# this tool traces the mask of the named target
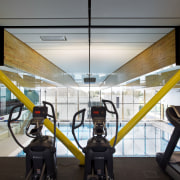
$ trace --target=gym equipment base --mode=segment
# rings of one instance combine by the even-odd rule
[[[159,180],[170,180],[171,178],[162,171],[159,167],[154,157],[149,157],[145,158],[139,157],[121,157],[119,158],[115,157],[114,160],[114,176],[115,180],[147,180],[152,179]],[[18,180],[24,180],[25,164],[25,159],[24,157],[18,158],[20,157],[0,157],[0,175],[2,180],[11,180],[9,179]],[[79,162],[80,161],[75,158],[64,158],[58,157],[57,160],[57,180],[72,180],[72,176],[74,180],[81,180],[83,179],[84,171],[84,167],[79,166]]]

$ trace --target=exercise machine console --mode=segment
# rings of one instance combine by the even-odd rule
[[[174,129],[168,144],[164,153],[157,153],[156,158],[157,161],[162,170],[166,172],[174,179],[180,180],[180,152],[173,150],[175,149],[177,144],[180,137],[180,106],[171,106],[173,107],[168,107],[166,111],[166,115],[168,119],[174,127]]]
[[[25,179],[27,180],[31,179],[32,180],[55,180],[56,178],[56,173],[57,169],[56,164],[56,149],[55,145],[56,135],[56,121],[54,109],[52,104],[48,102],[43,101],[43,106],[34,106],[32,115],[33,117],[29,122],[25,130],[27,136],[33,138],[33,139],[28,146],[24,147],[17,139],[14,134],[11,127],[11,123],[17,120],[18,120],[21,115],[22,109],[24,105],[20,104],[12,108],[9,116],[8,123],[8,127],[11,133],[13,138],[17,144],[21,147],[26,154],[26,172]],[[53,118],[54,124],[54,137],[45,135],[42,135],[42,131],[44,120],[48,117],[49,117]],[[13,113],[17,110],[19,110],[18,116],[14,118],[13,117]],[[48,114],[48,107],[52,108],[51,109],[51,114]]]
[[[116,143],[118,128],[118,114],[113,102],[112,102],[108,100],[102,100],[104,106],[95,106],[91,107],[91,115],[93,123],[93,137],[88,140],[87,145],[87,146],[83,148],[78,141],[75,134],[75,129],[79,128],[84,122],[85,110],[86,109],[83,109],[75,114],[73,118],[72,129],[72,133],[76,142],[85,154],[85,165],[84,176],[84,180],[112,180],[114,179],[113,168],[113,153],[115,152],[115,148],[114,147]],[[111,146],[109,142],[106,138],[107,134],[106,123],[106,112],[108,112],[112,114],[115,114],[116,118],[116,129],[115,140],[113,146]],[[76,125],[76,118],[81,115],[81,121],[79,125]],[[109,106],[110,104],[113,110],[109,110]]]

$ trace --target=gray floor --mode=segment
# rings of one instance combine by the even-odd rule
[[[125,158],[114,158],[114,170],[115,180],[127,180],[129,179],[134,180],[149,179],[147,180],[156,179],[168,180],[170,179],[167,175],[163,173],[157,164],[155,158],[129,158],[123,157]],[[0,157],[0,179],[3,180],[19,180],[24,179],[25,167],[25,158],[9,157]],[[57,162],[58,170],[58,180],[82,180],[83,178],[83,174],[84,168],[78,165],[79,161],[77,159],[73,158],[58,158]]]

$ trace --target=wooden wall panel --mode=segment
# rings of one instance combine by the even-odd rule
[[[65,72],[45,58],[39,54],[34,50],[8,32],[4,30],[4,64],[8,66],[22,70],[31,74],[36,75],[55,82],[62,84],[66,86],[77,86],[77,85],[71,76],[67,75]]]
[[[111,75],[105,80],[105,86],[112,86],[125,82],[129,80],[143,75],[148,73],[159,69],[172,64],[176,63],[176,56],[175,35],[175,30],[174,30],[168,34],[164,37],[158,41],[141,53],[130,61],[121,67]]]

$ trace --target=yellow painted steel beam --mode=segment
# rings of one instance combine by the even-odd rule
[[[179,80],[180,82],[180,70],[164,85],[165,86],[161,88],[159,92],[157,92],[155,96],[146,104],[145,105],[128,123],[121,129],[118,133],[116,144],[134,127],[153,107],[156,103],[157,104],[164,95],[178,83]],[[111,146],[113,145],[115,138],[114,136],[110,141]]]
[[[18,89],[4,73],[0,70],[0,79],[5,86],[23,103],[31,112],[33,111],[33,107],[36,106]],[[80,160],[80,165],[84,165],[85,161],[84,155],[82,153],[65,135],[57,128],[56,129],[56,137],[72,152],[76,158]],[[49,119],[45,119],[44,124],[53,134],[54,132],[54,125]]]

